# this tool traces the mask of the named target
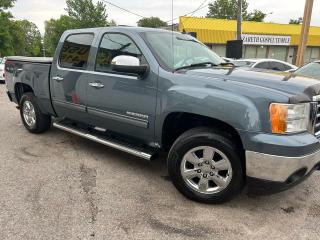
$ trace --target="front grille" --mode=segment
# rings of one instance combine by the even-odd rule
[[[314,133],[317,135],[319,135],[320,133],[319,134],[320,128],[320,101],[318,101],[317,104],[316,118],[315,123]]]

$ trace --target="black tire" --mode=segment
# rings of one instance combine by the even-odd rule
[[[223,203],[231,199],[242,191],[244,184],[244,171],[242,162],[242,155],[243,151],[231,141],[229,136],[217,130],[209,128],[202,127],[200,128],[196,128],[189,130],[181,135],[174,143],[168,155],[168,171],[171,179],[174,185],[183,195],[192,200],[205,203],[214,203],[216,204]],[[180,169],[184,155],[189,151],[200,146],[208,146],[216,149],[222,152],[227,157],[232,168],[232,176],[230,181],[226,188],[219,192],[215,193],[204,193],[197,191],[188,185],[186,181],[184,180]]]
[[[19,106],[20,108],[20,115],[23,123],[25,127],[29,132],[34,133],[41,133],[47,131],[51,126],[51,116],[42,113],[38,105],[36,98],[33,93],[28,92],[24,94],[21,98]],[[24,112],[24,105],[27,101],[32,104],[35,114],[35,124],[31,125],[29,125],[24,117],[23,110]]]

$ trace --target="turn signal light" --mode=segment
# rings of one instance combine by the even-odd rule
[[[269,108],[270,114],[270,118],[272,130],[272,133],[285,133],[286,131],[286,125],[287,113],[287,109],[285,105],[278,104],[274,104],[274,103],[270,105],[270,110]]]

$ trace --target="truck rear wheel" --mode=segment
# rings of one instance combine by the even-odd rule
[[[168,156],[168,168],[169,174],[176,188],[184,195],[188,198],[199,202],[210,203],[222,203],[227,201],[234,197],[242,190],[244,183],[244,179],[243,170],[241,162],[241,152],[228,136],[216,130],[208,128],[194,128],[184,133],[176,140],[171,149]]]
[[[22,121],[27,130],[32,133],[41,133],[48,130],[51,126],[51,116],[43,114],[40,110],[40,109],[37,103],[36,98],[33,94],[34,93],[26,93],[21,97],[20,104],[20,113]]]

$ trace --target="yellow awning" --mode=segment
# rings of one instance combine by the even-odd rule
[[[205,43],[225,44],[229,40],[234,40],[236,36],[237,21],[233,20],[229,20],[208,18],[186,17],[180,17],[179,31],[193,32],[197,32],[197,38],[201,41]],[[285,24],[267,23],[259,22],[243,21],[242,29],[243,33],[247,34],[268,35],[291,36],[291,45],[298,45],[301,29],[301,25],[289,24]],[[307,45],[310,46],[320,46],[320,27],[310,27],[309,37]]]

